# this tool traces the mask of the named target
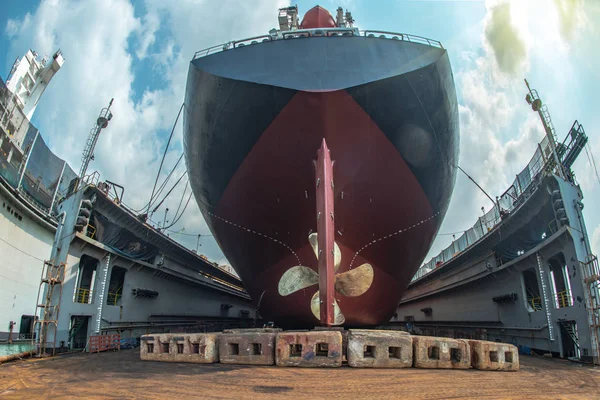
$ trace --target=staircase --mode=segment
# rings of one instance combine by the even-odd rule
[[[83,318],[74,318],[73,323],[69,332],[69,343],[71,344],[71,348],[78,348],[74,342],[74,339],[77,334],[85,324],[84,323],[85,319]]]
[[[577,334],[575,322],[571,321],[567,321],[563,319],[559,319],[558,322],[560,323],[564,330],[570,338],[575,348],[575,354],[567,358],[574,359],[580,359],[580,351],[579,338]]]
[[[582,125],[576,120],[571,128],[569,133],[563,142],[563,143],[558,146],[558,155],[566,169],[569,170],[581,152],[588,141],[588,137],[586,135]]]

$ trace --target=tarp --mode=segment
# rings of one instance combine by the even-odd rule
[[[148,262],[152,262],[154,258],[158,253],[158,249],[154,246],[142,240],[128,230],[111,221],[105,216],[96,211],[92,211],[91,222],[95,229],[94,239],[108,246],[119,254],[129,258]]]

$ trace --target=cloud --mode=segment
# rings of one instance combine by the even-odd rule
[[[516,174],[526,166],[536,150],[537,144],[543,137],[543,131],[535,114],[528,112],[523,100],[525,87],[520,74],[529,69],[529,47],[525,41],[526,35],[516,30],[511,19],[509,2],[486,2],[487,12],[484,18],[481,46],[484,52],[476,53],[466,51],[461,54],[463,68],[455,72],[455,82],[460,100],[459,109],[461,141],[459,165],[493,198],[502,194],[512,184]],[[459,170],[457,181],[448,213],[440,230],[441,233],[458,232],[470,228],[482,213],[482,207],[486,211],[494,206],[483,192]],[[442,235],[437,238],[427,257],[435,256],[452,241],[452,235]],[[518,50],[509,48],[516,43]]]
[[[156,34],[160,26],[160,19],[157,14],[149,13],[142,17],[141,26],[137,34],[139,37],[139,43],[135,51],[137,58],[144,59],[148,50],[148,48],[154,44],[156,40]]]
[[[484,24],[484,32],[485,42],[491,49],[499,68],[504,72],[510,74],[516,74],[524,69],[524,67],[528,62],[528,51],[526,43],[511,16],[511,2],[501,2],[500,4],[488,5],[488,10]]]
[[[22,20],[8,19],[7,24],[5,28],[5,32],[9,39],[13,38],[18,34],[20,30],[25,29],[29,25],[31,18],[31,14],[27,13]]]
[[[79,170],[81,153],[88,135],[100,110],[114,97],[112,111],[114,116],[107,129],[102,131],[95,152],[95,158],[88,171],[99,170],[103,178],[125,185],[124,202],[139,210],[148,201],[168,135],[184,97],[188,66],[193,54],[197,50],[238,38],[264,34],[277,24],[276,11],[282,1],[264,0],[252,2],[223,1],[219,2],[183,0],[177,2],[147,1],[134,7],[128,0],[50,0],[41,2],[35,10],[21,19],[9,20],[4,30],[11,40],[9,58],[20,56],[29,48],[35,49],[41,54],[51,54],[60,47],[67,61],[51,83],[39,105],[34,120],[45,140],[56,154],[66,159],[75,171]],[[196,249],[197,233],[210,234],[193,198],[184,216],[169,234],[190,248]],[[154,216],[153,221],[172,220],[183,193],[185,178]],[[180,119],[159,183],[163,180],[182,152]],[[217,245],[209,235],[201,239],[201,251],[215,260],[222,257]],[[186,170],[183,161],[175,172],[167,188]],[[136,86],[136,80],[153,83],[140,92]],[[166,207],[170,211],[164,218]]]
[[[570,72],[576,61],[574,50],[562,51],[556,44],[561,42],[558,20],[551,21],[555,8],[540,10],[537,3],[514,1],[487,1],[479,52],[464,51],[458,56],[461,68],[455,71],[455,81],[460,101],[459,108],[461,139],[460,165],[493,197],[502,194],[514,180],[516,175],[526,167],[543,137],[544,133],[539,117],[525,104],[524,97],[526,89],[522,79],[529,72],[530,64],[537,63],[537,83],[543,78],[550,82],[542,82],[544,98],[551,102],[560,139],[572,122],[569,118],[559,126],[556,121],[564,120],[561,110],[571,113],[580,104],[572,100],[572,82],[580,77]],[[481,214],[481,207],[488,211],[492,204],[476,186],[459,172],[455,189],[448,213],[439,233],[459,232],[472,226]],[[578,161],[578,178],[589,199],[597,192],[598,184],[596,176],[588,161]],[[580,24],[582,2],[569,3],[577,10],[570,9],[560,17],[575,37],[590,25]],[[442,235],[437,238],[428,256],[434,256],[451,243],[452,235]],[[600,121],[592,113],[592,120],[583,121],[588,131]],[[600,146],[590,135],[590,146],[593,154],[598,154]],[[596,249],[600,249],[600,227],[594,231]],[[597,224],[597,214],[593,212],[589,215],[591,223]],[[540,68],[539,62],[553,61]],[[590,42],[594,41],[592,28]],[[540,16],[549,18],[540,21]],[[509,48],[516,45],[516,49]]]
[[[587,23],[584,10],[584,0],[554,0],[558,16],[561,35],[568,42],[572,41],[581,30],[581,29],[585,27]]]

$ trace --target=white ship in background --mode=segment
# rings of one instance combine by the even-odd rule
[[[183,247],[153,227],[139,220],[122,202],[124,188],[110,181],[100,182],[98,172],[77,174],[67,163],[52,152],[37,129],[30,121],[43,93],[65,61],[60,50],[51,57],[40,58],[35,51],[29,51],[21,58],[16,60],[5,83],[0,78],[0,342],[34,339],[41,353],[88,348],[91,338],[98,335],[113,334],[126,341],[134,340],[149,329],[186,331],[246,326],[253,323],[255,314],[249,298],[238,278],[204,257]],[[113,116],[106,107],[95,122],[83,154],[82,166],[87,166],[93,155],[93,144]],[[82,202],[89,206],[84,213],[81,208]]]
[[[67,186],[60,183],[61,171],[75,175],[68,165],[50,152],[37,131],[30,121],[44,92],[65,61],[61,52],[57,51],[52,57],[40,58],[35,51],[29,50],[24,56],[14,62],[5,85],[0,78],[0,259],[0,340],[6,339],[11,321],[16,324],[15,333],[23,332],[22,337],[29,337],[43,259],[49,257],[56,227],[51,211],[58,197],[66,192]],[[43,155],[49,165],[59,165],[58,174],[52,178],[44,173]],[[40,162],[28,166],[27,153],[41,155]]]

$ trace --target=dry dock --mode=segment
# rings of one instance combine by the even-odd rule
[[[345,367],[337,369],[306,369],[212,364],[208,365],[152,362],[139,360],[139,349],[96,354],[77,354],[45,359],[32,359],[0,365],[0,396],[4,399],[39,398],[95,398],[150,399],[169,398],[237,399],[244,398],[260,399],[265,398],[325,398],[329,399],[382,398],[438,399],[470,398],[585,399],[600,398],[600,368],[560,360],[522,355],[520,372],[489,372],[473,370],[423,370],[414,368],[395,370],[356,369]]]

